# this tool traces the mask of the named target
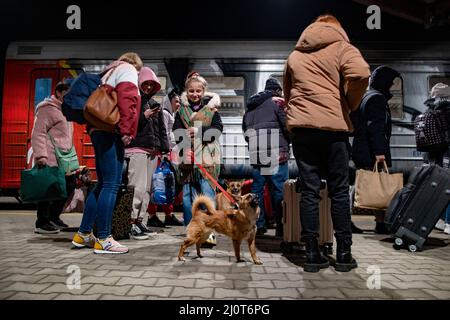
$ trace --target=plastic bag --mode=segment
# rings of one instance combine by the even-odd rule
[[[173,203],[175,195],[175,177],[172,171],[168,162],[162,161],[155,171],[152,177],[152,181],[151,202],[155,204],[169,204]]]
[[[65,213],[75,212],[79,212],[83,213],[84,209],[85,201],[85,197],[87,192],[87,188],[86,187],[82,187],[80,188],[76,188],[65,204],[63,211]]]

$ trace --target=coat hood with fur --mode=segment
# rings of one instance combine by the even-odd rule
[[[61,110],[62,101],[58,100],[54,95],[50,96],[52,97],[46,98],[36,106],[36,111],[35,109],[36,113],[38,109],[44,106],[48,106],[55,107]]]
[[[296,50],[303,51],[312,51],[320,49],[338,41],[344,41],[349,42],[349,38],[344,30],[335,24],[323,22],[315,22],[306,28],[301,35],[296,45]]]
[[[221,103],[219,95],[215,93],[209,92],[205,92],[204,96],[202,99],[205,103],[206,101],[206,106],[207,106],[212,109],[215,108],[219,108]],[[180,98],[181,104],[184,105],[190,105],[190,104],[187,98],[187,93],[183,92]]]

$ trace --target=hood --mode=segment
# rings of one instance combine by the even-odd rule
[[[386,98],[388,100],[392,98],[392,94],[390,92],[390,88],[393,83],[393,81],[396,77],[400,77],[400,74],[395,70],[389,67],[385,66],[380,66],[373,71],[370,78],[369,87],[378,91],[382,93]]]
[[[266,100],[275,96],[274,92],[266,90],[267,91],[260,92],[250,97],[247,103],[247,107],[249,111],[255,109],[266,101]]]
[[[214,93],[210,92],[206,92],[203,97],[202,100],[207,103],[205,105],[212,109],[215,108],[219,108],[221,103],[219,94]],[[189,101],[188,101],[186,92],[185,93],[184,91],[180,97],[180,101],[182,105],[190,105]]]
[[[102,71],[101,76],[102,76],[107,73],[110,69],[118,67],[119,65],[127,63],[128,62],[123,61],[119,61],[117,60],[115,61],[110,64]]]
[[[315,22],[310,25],[304,30],[299,39],[296,45],[296,50],[301,51],[311,51],[320,49],[329,45],[335,42],[342,41],[349,42],[349,39],[345,31],[340,27],[336,25],[331,23],[321,22]]]
[[[173,114],[172,106],[169,98],[167,94],[162,100],[162,102],[161,104],[163,109],[167,110],[170,114]]]
[[[145,81],[149,81],[153,82],[154,86],[154,90],[150,93],[150,95],[154,95],[156,93],[161,89],[161,85],[156,75],[153,71],[153,70],[147,67],[143,67],[139,73],[138,83],[139,85],[139,89],[142,90],[141,86]]]
[[[61,104],[63,103],[59,100],[53,95],[50,97],[46,98],[41,102],[37,105],[35,111],[39,110],[37,109],[39,108],[48,106],[55,107],[59,109],[61,109]]]

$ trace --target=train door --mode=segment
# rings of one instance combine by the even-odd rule
[[[34,124],[34,118],[36,110],[37,105],[41,102],[46,98],[52,95],[55,87],[59,80],[59,73],[57,69],[36,69],[31,72],[31,76],[29,96],[28,114],[26,136],[26,144],[25,148],[26,152],[26,167],[30,168],[33,164],[32,150],[31,145],[31,137],[32,131]]]
[[[72,69],[48,68],[50,69],[34,69],[31,74],[28,114],[27,137],[26,141],[27,141],[26,147],[27,153],[27,167],[32,167],[33,163],[31,144],[31,137],[37,105],[45,99],[53,94],[56,84],[69,78],[75,78],[80,70]],[[77,150],[81,150],[83,129],[76,126],[74,126],[74,143]]]

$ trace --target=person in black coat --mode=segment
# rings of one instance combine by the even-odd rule
[[[125,148],[125,155],[128,165],[128,185],[134,187],[134,192],[132,209],[130,222],[131,226],[130,238],[137,240],[146,240],[151,232],[143,223],[143,219],[150,200],[152,177],[155,170],[158,164],[158,157],[163,157],[168,158],[169,144],[162,109],[159,103],[152,98],[161,88],[160,82],[154,72],[149,67],[143,67],[139,74],[139,86],[141,93],[141,105],[136,138]]]
[[[290,156],[290,151],[289,147],[290,141],[289,134],[286,125],[286,117],[285,104],[284,100],[281,96],[282,92],[281,84],[274,78],[269,78],[266,82],[264,91],[258,93],[249,98],[247,105],[247,110],[243,118],[242,128],[249,148],[250,163],[253,168],[253,180],[251,192],[257,194],[260,200],[261,213],[257,223],[257,234],[262,236],[267,230],[265,223],[265,211],[263,199],[263,195],[264,185],[268,182],[271,195],[272,204],[276,221],[276,237],[283,237],[282,212],[283,188],[284,183],[289,177],[288,161]],[[273,138],[275,138],[276,145],[272,145]]]
[[[369,84],[369,89],[362,98],[359,109],[353,114],[354,126],[354,137],[352,147],[352,159],[357,169],[363,169],[372,170],[375,164],[385,162],[389,168],[392,164],[390,148],[390,140],[392,128],[391,114],[388,102],[392,97],[390,90],[395,79],[401,75],[395,70],[386,66],[380,66],[374,70],[371,76]],[[384,234],[388,232],[384,224],[384,210],[383,214],[376,212],[376,232]]]

